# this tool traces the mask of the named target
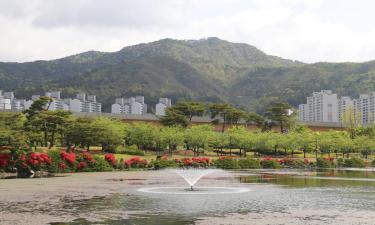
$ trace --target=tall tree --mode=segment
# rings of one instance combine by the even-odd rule
[[[225,126],[230,118],[232,115],[233,117],[233,113],[235,110],[235,108],[234,108],[228,104],[224,103],[216,103],[209,105],[209,109],[211,116],[212,119],[216,119],[212,122],[217,122],[221,120],[219,119],[221,118],[223,120],[222,125],[222,132],[226,131],[225,130]],[[220,118],[217,118],[215,117],[220,117]]]
[[[166,112],[166,114],[161,120],[162,124],[165,125],[170,126],[179,125],[185,127],[189,126],[191,123],[193,116],[202,116],[206,109],[206,105],[200,102],[188,101],[181,101],[179,102],[173,106],[168,108]]]
[[[362,117],[360,112],[356,112],[353,107],[348,107],[345,112],[342,116],[341,121],[342,124],[350,134],[350,136],[353,140],[357,135],[357,132],[358,130],[361,126],[361,119]]]
[[[289,104],[285,103],[276,103],[267,109],[266,114],[267,118],[277,123],[280,127],[280,132],[282,133],[286,132],[285,128],[291,123],[292,119],[291,108],[292,108]]]
[[[29,121],[33,116],[34,116],[40,113],[41,112],[46,111],[49,109],[51,102],[52,104],[53,99],[49,97],[45,96],[41,96],[40,98],[36,100],[31,104],[30,108],[23,111]]]
[[[68,111],[56,110],[58,111],[40,111],[39,113],[35,114],[31,117],[30,117],[28,122],[31,127],[31,129],[37,132],[40,131],[43,133],[44,139],[44,146],[51,148],[55,145],[56,135],[59,134],[63,138],[66,130],[69,124],[73,122],[72,113]]]

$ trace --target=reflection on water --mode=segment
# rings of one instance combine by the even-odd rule
[[[318,224],[321,219],[326,224],[338,224],[336,219],[341,218],[353,211],[361,213],[347,224],[373,224],[371,223],[357,223],[361,219],[368,215],[368,211],[375,212],[375,171],[332,170],[310,171],[304,170],[250,170],[232,172],[233,177],[217,175],[203,178],[197,185],[197,189],[201,186],[244,187],[252,190],[248,192],[231,194],[205,195],[173,195],[142,192],[136,191],[142,187],[159,187],[162,183],[156,184],[154,179],[138,186],[128,185],[125,189],[123,194],[114,194],[109,196],[75,200],[70,198],[62,198],[59,204],[44,206],[23,204],[22,206],[9,209],[22,211],[22,207],[56,215],[87,215],[80,219],[67,223],[50,223],[55,225],[72,224],[135,224],[150,225],[159,224],[172,225],[199,224],[203,217],[221,217],[232,214],[232,223],[221,223],[225,224],[236,224],[236,219],[243,215],[265,215],[263,219],[258,217],[257,221],[263,221],[267,225],[267,216],[278,215],[288,218],[297,218],[303,214],[301,221],[293,224]],[[183,190],[185,186],[176,185],[176,178],[169,175],[164,175],[162,184],[166,187],[174,186]],[[327,214],[317,215],[314,210],[321,210]],[[0,204],[0,210],[8,210],[6,205],[2,208]],[[278,224],[291,224],[286,222]]]
[[[131,216],[130,218],[126,219],[112,220],[108,220],[96,222],[92,222],[86,219],[77,219],[72,222],[65,223],[63,222],[49,223],[52,225],[86,225],[97,224],[104,225],[102,224],[119,225],[174,225],[192,225],[194,224],[194,220],[186,218],[179,216],[166,216],[155,214],[157,215],[149,214],[139,214],[136,216]]]
[[[344,187],[375,187],[375,172],[371,171],[367,171],[343,170],[329,170],[307,171],[301,171],[297,170],[293,171],[276,171],[272,170],[270,171],[259,171],[256,173],[252,173],[247,176],[245,175],[239,176],[238,178],[241,183],[266,183],[271,184],[284,185],[288,187],[300,188],[317,187],[327,187],[331,186]]]

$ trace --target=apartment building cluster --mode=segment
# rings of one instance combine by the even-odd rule
[[[116,114],[130,114],[139,115],[146,114],[147,112],[147,104],[145,103],[144,96],[134,96],[136,97],[124,98],[116,98],[114,104],[112,104],[111,109],[111,113]],[[159,98],[159,102],[156,104],[155,109],[155,114],[161,116],[165,115],[165,110],[166,108],[171,106],[171,99],[167,98]]]
[[[53,99],[49,106],[48,110],[54,111],[55,110],[63,110],[75,112],[88,112],[86,113],[94,112],[101,113],[101,103],[97,102],[95,95],[88,95],[87,97],[85,93],[78,93],[75,98],[67,98],[61,99],[61,91],[52,91],[50,92],[46,92],[44,96],[47,96]],[[21,99],[16,99],[13,92],[6,92],[2,93],[0,90],[0,110],[13,110],[17,111],[21,110],[28,109],[34,101],[40,98],[40,95],[32,95],[31,100]]]
[[[32,102],[31,100],[20,99],[16,99],[14,93],[15,92],[2,92],[0,89],[0,110],[23,110],[28,108],[31,106]]]
[[[375,92],[368,94],[362,94],[356,99],[352,99],[351,97],[347,96],[338,97],[337,95],[330,90],[321,90],[323,91],[313,93],[312,96],[307,97],[307,104],[299,104],[299,120],[305,122],[343,122],[344,116],[348,110],[351,110],[353,114],[358,119],[360,123],[365,124],[375,123]]]

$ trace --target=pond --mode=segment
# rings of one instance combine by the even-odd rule
[[[172,188],[185,193],[185,188],[189,187],[182,178],[177,175],[164,171],[151,171],[74,174],[62,177],[34,179],[0,180],[0,210],[1,224],[17,223],[24,224],[161,224],[169,225],[180,224],[324,224],[374,224],[373,219],[375,215],[375,173],[371,170],[328,170],[314,171],[290,170],[266,170],[218,171],[202,178],[196,185],[197,193],[179,194],[179,192],[168,194],[139,191],[145,188]],[[230,189],[232,188],[249,191],[229,192],[220,192],[212,194],[205,194],[205,189],[215,187]]]

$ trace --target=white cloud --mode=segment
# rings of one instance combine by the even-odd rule
[[[259,48],[269,54],[308,62],[325,61],[362,61],[375,59],[375,30],[373,22],[375,17],[369,9],[375,6],[374,1],[306,0],[208,0],[136,0],[57,0],[53,1],[31,0],[0,0],[0,61],[27,61],[41,59],[52,59],[89,50],[115,51],[125,46],[165,38],[192,39],[214,36],[234,42],[245,42]],[[358,12],[345,12],[353,6]],[[335,3],[342,7],[334,7]]]

